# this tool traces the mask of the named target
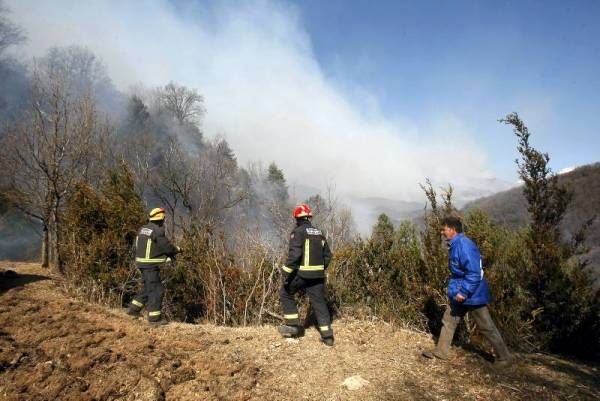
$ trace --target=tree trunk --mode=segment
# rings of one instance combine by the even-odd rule
[[[49,265],[49,233],[48,226],[47,224],[43,224],[43,232],[42,253],[42,267],[47,268]]]
[[[55,265],[58,271],[62,274],[64,273],[64,267],[62,262],[61,253],[61,247],[62,243],[61,236],[61,232],[59,229],[58,221],[55,225],[55,241],[54,245],[55,259]]]
[[[58,217],[55,210],[51,215],[50,234],[50,260],[53,267],[57,272],[62,274],[62,267],[60,263],[59,246],[59,227]]]

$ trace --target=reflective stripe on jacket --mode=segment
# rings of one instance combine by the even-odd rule
[[[170,257],[174,256],[179,250],[166,238],[164,228],[153,222],[149,223],[141,227],[136,238],[136,262],[139,268],[153,267],[161,265]]]
[[[285,266],[282,266],[282,270],[288,274],[297,271],[299,276],[305,278],[321,278],[325,277],[325,270],[329,264],[331,259],[331,253],[329,247],[325,238],[320,230],[312,226],[311,222],[307,219],[303,219],[298,222],[297,226],[291,233],[290,238],[288,256]]]

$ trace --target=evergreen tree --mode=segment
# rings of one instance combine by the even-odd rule
[[[528,204],[528,210],[531,219],[530,228],[530,235],[528,247],[532,255],[533,262],[536,267],[536,286],[535,291],[538,297],[543,298],[549,290],[548,285],[550,276],[556,274],[561,264],[560,230],[559,225],[572,198],[573,193],[558,182],[558,176],[552,172],[548,165],[549,157],[547,153],[542,153],[532,147],[529,142],[530,134],[526,126],[516,113],[512,113],[499,121],[513,126],[513,130],[518,139],[518,150],[521,156],[521,160],[516,160],[519,176],[524,182],[523,192]]]
[[[571,190],[560,184],[557,177],[548,166],[549,156],[533,148],[529,142],[530,136],[528,129],[516,113],[511,113],[499,122],[513,126],[513,131],[518,139],[518,150],[522,159],[517,161],[519,175],[524,183],[524,195],[528,203],[530,221],[526,245],[531,257],[529,268],[529,288],[533,295],[535,304],[533,310],[538,311],[540,316],[534,321],[542,344],[556,350],[566,350],[596,354],[600,351],[600,343],[598,333],[600,322],[598,294],[592,289],[588,278],[578,264],[570,263],[561,243],[559,225],[564,216],[573,194]],[[593,333],[585,351],[581,349],[580,337],[588,336]]]

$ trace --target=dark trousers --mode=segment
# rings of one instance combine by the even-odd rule
[[[143,280],[143,288],[133,299],[129,307],[131,311],[139,312],[145,305],[147,309],[149,321],[157,321],[161,319],[161,303],[164,290],[161,281],[159,267],[145,267],[140,269]]]
[[[510,353],[500,333],[494,323],[489,312],[487,305],[481,305],[475,306],[463,305],[450,302],[450,304],[446,309],[442,321],[443,325],[437,345],[437,351],[446,357],[449,353],[452,340],[456,329],[462,318],[468,313],[473,317],[479,330],[487,339],[493,347],[499,360],[505,360],[511,357]]]
[[[305,279],[296,275],[289,283],[283,285],[280,291],[280,299],[286,324],[298,326],[300,322],[296,303],[295,296],[300,290],[304,289],[309,299],[311,307],[315,314],[317,320],[318,328],[322,338],[333,337],[333,331],[331,325],[331,319],[326,299],[325,282],[325,278],[311,279]]]

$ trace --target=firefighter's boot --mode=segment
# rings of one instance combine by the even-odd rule
[[[129,305],[127,312],[128,315],[134,317],[132,318],[137,318],[141,316],[141,311],[144,305],[143,303],[139,301],[134,298]]]
[[[126,312],[127,314],[135,319],[139,318],[141,315],[140,311],[129,308]]]
[[[289,338],[297,337],[300,333],[299,327],[294,325],[291,325],[285,324],[280,326],[279,326],[278,330],[280,334],[284,337]]]
[[[168,321],[163,319],[158,320],[150,321],[148,322],[151,327],[158,327],[163,326],[168,324]]]

